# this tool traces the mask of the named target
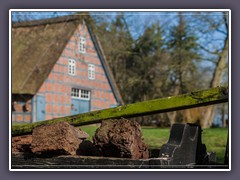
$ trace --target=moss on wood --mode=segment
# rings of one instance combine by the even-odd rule
[[[33,129],[37,126],[45,124],[49,124],[66,121],[72,125],[77,126],[98,123],[103,120],[110,119],[135,117],[157,113],[160,113],[173,111],[209,105],[226,102],[228,101],[228,89],[225,87],[218,87],[209,89],[193,92],[186,94],[175,96],[158,99],[131,104],[108,109],[90,112],[87,113],[70,116],[52,119],[52,120],[43,121],[30,124],[18,125],[12,125],[12,136],[27,134],[31,133]]]

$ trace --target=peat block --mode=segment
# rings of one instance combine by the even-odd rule
[[[139,124],[138,123],[134,121],[130,121],[126,119],[122,119],[120,120],[111,120],[103,121],[100,127],[97,129],[95,134],[93,138],[93,142],[95,146],[96,146],[103,156],[108,157],[133,158],[131,159],[148,159],[149,157],[149,152],[147,146],[143,143],[142,138],[141,128]]]
[[[79,129],[72,126],[66,122],[59,122],[61,123],[57,123],[49,125],[44,125],[37,127],[33,130],[32,137],[31,151],[36,154],[43,155],[76,155],[78,149],[81,142],[88,137],[88,134],[84,132]]]
[[[81,142],[77,151],[77,155],[88,156],[101,156],[101,154],[91,141],[87,140],[85,140]]]
[[[32,139],[32,135],[22,135],[24,136],[20,136],[12,137],[12,152],[31,152],[30,145],[31,147]]]

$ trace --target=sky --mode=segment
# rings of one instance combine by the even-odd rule
[[[177,19],[178,12],[124,12],[124,15],[129,18],[127,18],[129,27],[133,37],[136,38],[141,34],[144,32],[144,28],[141,28],[141,26],[145,26],[146,24],[151,25],[151,24],[156,22],[157,21],[160,23],[163,28],[167,29],[172,26],[176,26],[178,22],[178,17]],[[12,21],[15,21],[29,19],[33,20],[49,18],[68,15],[76,13],[77,12],[58,12],[60,11],[53,12],[49,11],[41,12],[30,12],[24,11],[26,12],[12,12]],[[111,17],[113,18],[118,14],[122,12],[91,12],[90,14],[94,15],[103,16],[107,16],[109,17],[109,21],[111,21]],[[192,18],[190,17],[194,16],[209,16],[209,14],[205,13],[197,14],[193,12],[182,12],[186,19]],[[214,33],[210,35],[213,36],[216,40],[218,39],[222,40],[222,34],[218,32],[214,32]],[[212,17],[217,18],[222,13],[216,12],[211,14]],[[199,38],[199,41],[206,41],[206,37],[201,37],[203,38]],[[189,24],[190,26],[193,24]]]

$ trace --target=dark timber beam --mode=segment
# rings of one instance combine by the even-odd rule
[[[157,99],[121,106],[114,108],[105,109],[71,116],[57,118],[50,120],[37,122],[29,124],[21,124],[12,126],[12,136],[22,135],[26,134],[30,134],[35,127],[41,125],[46,124],[50,124],[65,121],[72,125],[77,126],[99,123],[103,120],[109,119],[126,118],[141,116],[158,113],[163,113],[173,111],[186,109],[203,106],[211,105],[221,103],[228,102],[228,88],[224,87],[218,87],[209,89],[193,92],[186,94]]]

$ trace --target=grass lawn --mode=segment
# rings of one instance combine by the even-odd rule
[[[227,140],[227,136],[228,130],[225,128],[211,128],[207,129],[204,129],[202,133],[202,142],[206,145],[208,153],[209,152],[216,152],[217,159],[217,163],[223,163],[224,161],[225,152],[225,148]],[[146,127],[142,127],[143,138],[145,143],[150,147],[148,148],[160,148],[163,144],[167,143],[169,136],[170,132],[170,128],[164,128]],[[88,133],[90,135],[89,140],[92,140],[92,136],[94,135],[95,131],[99,126],[92,125],[90,126],[81,126],[81,129]]]
[[[224,159],[226,147],[228,135],[228,129],[226,128],[212,128],[208,129],[204,129],[202,133],[202,142],[206,145],[208,153],[209,152],[216,152],[217,162],[220,163],[224,163]]]

